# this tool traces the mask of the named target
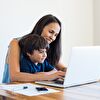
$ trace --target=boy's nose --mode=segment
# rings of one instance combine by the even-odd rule
[[[47,53],[45,51],[43,54],[43,57],[47,57]]]

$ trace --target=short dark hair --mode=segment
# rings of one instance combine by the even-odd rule
[[[36,24],[31,33],[28,34],[23,37],[23,38],[29,36],[27,35],[34,34],[41,35],[44,28],[46,26],[51,23],[58,23],[60,27],[60,30],[58,35],[57,36],[55,41],[54,41],[50,44],[50,48],[48,52],[47,58],[50,64],[55,65],[58,63],[61,55],[61,24],[60,20],[56,17],[50,14],[43,16]]]
[[[21,47],[21,53],[24,53],[22,54],[27,55],[27,53],[32,54],[34,50],[47,49],[49,49],[49,45],[47,41],[41,36],[35,34],[31,34],[21,40],[19,43],[19,44]],[[24,43],[23,47],[21,46],[22,40]]]

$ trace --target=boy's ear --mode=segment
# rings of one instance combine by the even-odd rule
[[[30,53],[26,53],[28,57],[29,56],[30,58],[31,54]]]

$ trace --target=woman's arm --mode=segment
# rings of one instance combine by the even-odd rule
[[[20,73],[20,62],[19,64],[20,58],[20,50],[19,46],[18,41],[17,39],[13,39],[10,43],[9,48],[9,52],[8,59],[9,69],[11,81],[15,81],[14,80],[16,81],[18,76],[19,78],[20,76],[21,75],[17,73]]]
[[[43,81],[43,80],[55,80],[55,79],[62,78],[63,76],[65,76],[65,73],[61,71],[58,71],[54,73],[54,72],[53,73],[52,72],[39,72],[40,73],[30,74],[30,73],[18,72],[15,74],[16,76],[15,79],[12,80],[13,83],[15,81],[15,82],[34,82],[34,81]],[[50,74],[51,73],[51,74]]]
[[[18,44],[18,40],[15,39],[11,41],[9,48],[8,62],[9,66],[10,76],[12,83],[13,81],[26,82],[31,82],[39,80],[52,80],[57,78],[61,78],[60,77],[65,75],[66,74],[60,71],[55,71],[55,70],[48,72],[41,72],[36,74],[32,74],[28,73],[20,72],[20,49]]]

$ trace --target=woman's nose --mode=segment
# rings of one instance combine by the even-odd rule
[[[50,38],[53,42],[56,38],[53,34]]]

